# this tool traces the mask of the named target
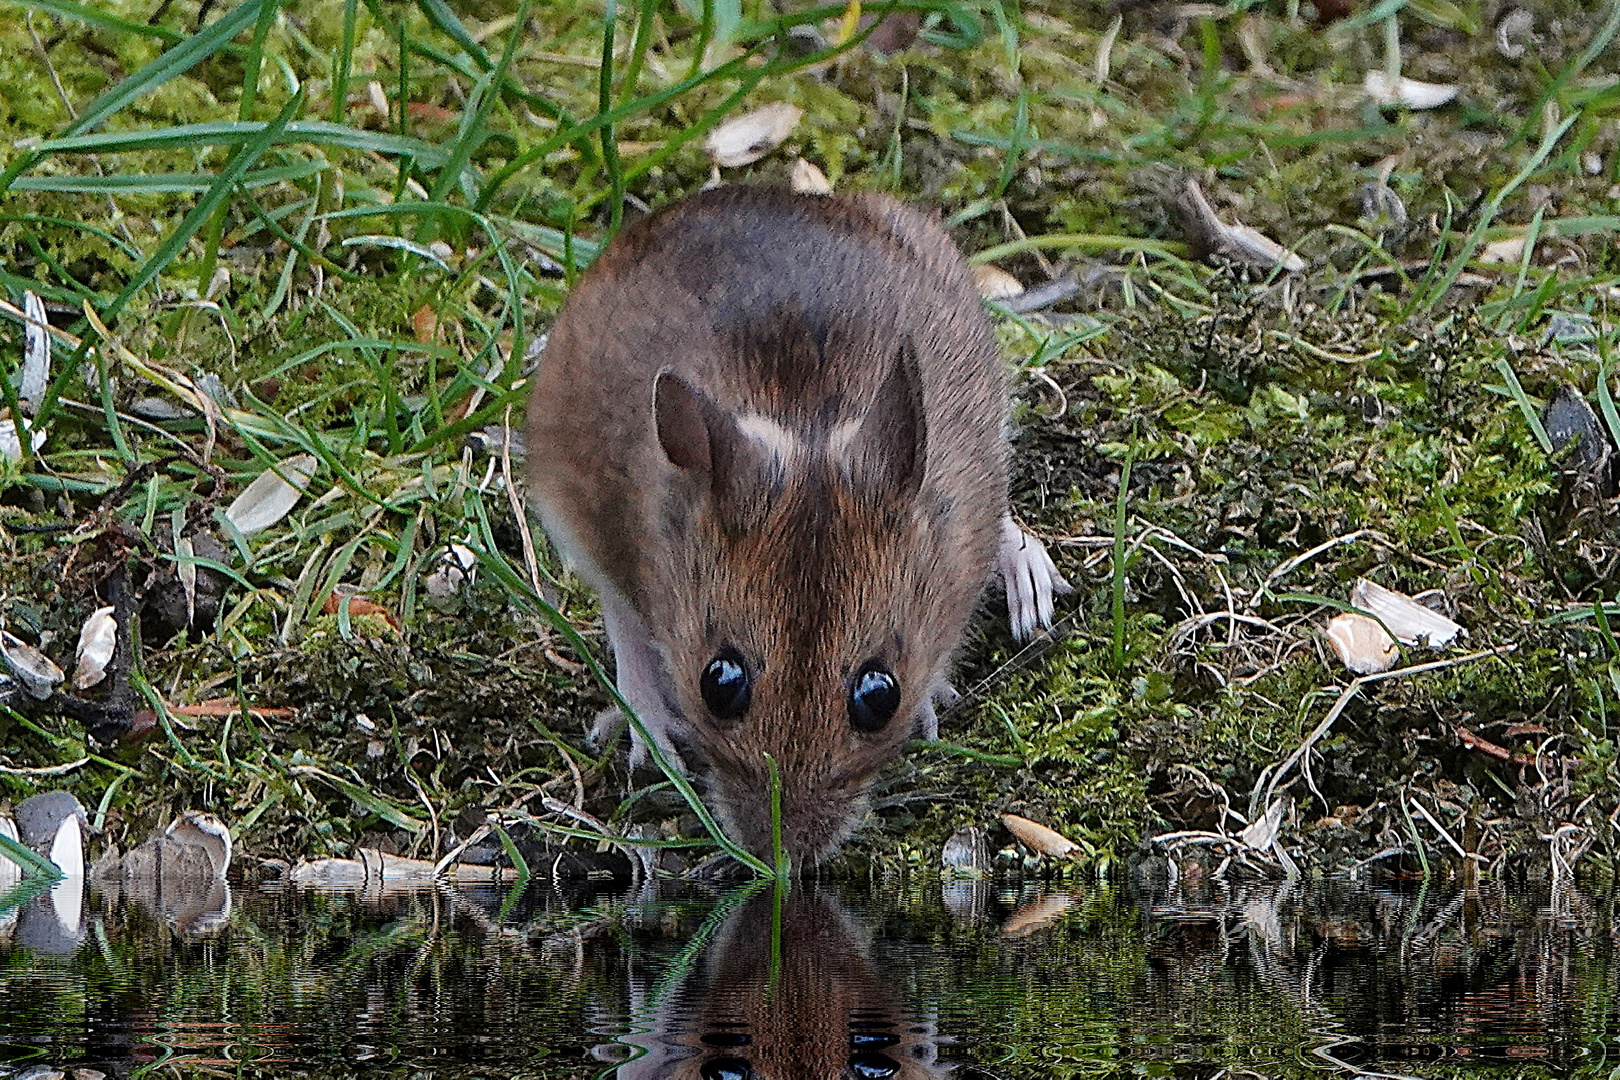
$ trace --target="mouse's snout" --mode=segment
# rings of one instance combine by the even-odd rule
[[[727,835],[769,865],[774,859],[773,838],[779,829],[782,847],[796,872],[813,866],[830,856],[855,830],[867,814],[866,776],[843,778],[828,776],[807,777],[794,771],[777,773],[781,778],[780,819],[773,821],[770,775],[763,767],[757,775],[741,778],[735,773],[713,773],[710,777],[708,803]]]

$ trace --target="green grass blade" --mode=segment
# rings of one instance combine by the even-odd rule
[[[1125,664],[1125,621],[1124,598],[1126,578],[1126,528],[1128,517],[1128,496],[1132,459],[1128,456],[1123,463],[1116,506],[1112,557],[1111,616],[1113,635],[1113,660],[1116,671],[1123,671]]]
[[[1554,452],[1553,444],[1540,419],[1538,412],[1530,401],[1511,366],[1505,358],[1496,358],[1495,365],[1503,377],[1510,393],[1518,405],[1528,425],[1546,454],[1550,457]]]
[[[302,93],[290,100],[275,120],[264,126],[258,135],[246,143],[235,153],[207,192],[102,314],[103,320],[110,323],[130,300],[176,258],[194,234],[229,197],[236,185],[265,151],[279,139],[293,116],[303,107]]]
[[[1493,195],[1481,212],[1479,219],[1445,274],[1433,287],[1424,299],[1422,306],[1426,310],[1437,304],[1452,287],[1482,243],[1485,232],[1507,198],[1535,174],[1567,131],[1579,120],[1582,114],[1576,111],[1546,135],[1538,148],[1521,170]]]
[[[526,23],[530,0],[522,0],[500,61],[481,87],[476,106],[465,120],[443,169],[429,196],[431,201],[442,201],[460,179],[460,173],[473,153],[486,137],[489,112],[499,99],[498,88],[505,79],[517,52]]]
[[[67,0],[19,0],[25,6],[77,21],[119,34],[150,37],[170,43],[184,41],[185,35],[169,28],[140,21],[126,19],[108,11]]]
[[[488,72],[495,64],[487,52],[472,36],[444,0],[418,0],[417,7],[435,27],[452,39],[483,70]],[[519,19],[517,28],[521,28],[523,22]]]
[[[341,45],[335,58],[336,69],[333,76],[330,107],[330,118],[333,123],[343,123],[347,110],[347,101],[357,26],[358,12],[358,0],[344,0],[344,10]]]
[[[68,136],[90,131],[137,99],[186,72],[224,47],[238,34],[257,21],[260,9],[267,0],[247,0],[198,33],[187,38],[105,92],[83,110],[61,133]]]
[[[262,133],[267,124],[257,121],[211,121],[200,123],[122,132],[94,133],[47,140],[37,148],[39,154],[94,153],[100,154],[246,144]],[[425,167],[438,167],[447,159],[447,151],[423,140],[364,130],[317,120],[304,120],[287,123],[281,143],[306,142],[386,155],[412,157]]]
[[[251,120],[257,97],[258,79],[264,56],[264,45],[279,9],[280,0],[266,0],[260,9],[248,50],[244,60],[244,74],[241,93],[238,104],[238,120]]]
[[[621,224],[625,191],[625,179],[617,150],[616,128],[610,123],[602,126],[600,133],[604,165],[609,175],[610,199],[610,220],[605,240],[616,234]],[[617,17],[617,0],[607,0],[604,15],[601,58],[599,66],[598,97],[598,113],[611,112],[613,107],[612,85],[613,81],[615,32]]]
[[[724,852],[762,878],[769,879],[775,875],[773,869],[729,838],[685,776],[666,758],[655,740],[594,656],[589,646],[562,613],[535,592],[529,582],[512,567],[492,543],[482,541],[472,547],[481,565],[493,573],[515,600],[540,613],[569,644],[641,737],[649,756],[698,818],[707,833]]]
[[[68,194],[112,195],[191,194],[206,192],[216,180],[216,174],[194,173],[161,173],[128,175],[114,174],[94,176],[21,176],[13,183],[12,190],[50,192]],[[254,170],[243,176],[239,185],[245,189],[255,189],[283,182],[299,181],[330,169],[329,162],[311,161],[303,164]]]
[[[1597,380],[1597,393],[1600,409],[1608,427],[1610,438],[1620,445],[1620,413],[1617,409],[1610,385],[1610,379],[1614,362],[1612,357],[1604,360],[1601,365]]]
[[[59,881],[63,875],[61,869],[49,860],[33,851],[11,837],[0,834],[0,856],[8,859],[20,867],[28,876],[37,876],[49,882]]]

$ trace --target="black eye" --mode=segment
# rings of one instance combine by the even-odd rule
[[[717,1058],[704,1063],[699,1074],[702,1080],[750,1080],[754,1075],[748,1063],[738,1058]]]
[[[850,722],[860,732],[875,732],[883,728],[893,718],[900,704],[900,691],[892,674],[879,661],[869,661],[857,674],[851,686],[848,706]]]
[[[898,1075],[899,1064],[885,1055],[877,1053],[863,1053],[852,1056],[849,1060],[849,1074],[861,1080],[880,1080]]]
[[[751,681],[742,655],[733,648],[727,647],[714,657],[705,668],[700,679],[701,696],[710,711],[717,719],[726,720],[738,718],[747,710],[751,697]]]

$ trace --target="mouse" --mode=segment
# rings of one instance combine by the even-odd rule
[[[1052,623],[1055,596],[1071,591],[1046,549],[1008,513],[1007,374],[967,262],[934,216],[881,194],[816,195],[742,184],[702,191],[625,226],[575,284],[554,324],[528,394],[526,468],[529,503],[564,562],[597,593],[620,694],[664,759],[700,783],[705,802],[729,837],[768,861],[772,852],[771,759],[780,779],[781,843],[798,869],[833,855],[866,816],[872,780],[910,737],[937,738],[937,705],[952,701],[949,666],[990,579],[1005,582],[1012,633],[1021,640]],[[647,756],[641,731],[632,730],[631,767]],[[611,709],[595,725],[600,740],[621,722]]]

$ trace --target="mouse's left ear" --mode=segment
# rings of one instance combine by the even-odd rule
[[[717,408],[707,396],[671,370],[665,369],[655,379],[653,411],[654,424],[660,445],[671,463],[682,469],[702,473],[711,473],[714,454],[712,433],[719,419]]]
[[[921,376],[912,345],[906,341],[898,351],[870,409],[864,414],[844,453],[848,477],[857,489],[881,502],[893,497],[910,498],[918,493],[925,473],[927,432],[923,406]]]

